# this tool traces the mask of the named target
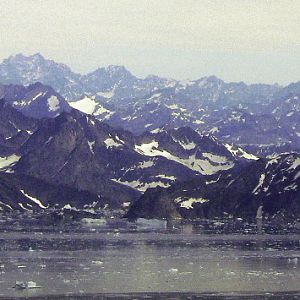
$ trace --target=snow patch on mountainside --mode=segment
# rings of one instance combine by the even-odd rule
[[[174,141],[179,143],[183,149],[188,150],[192,150],[196,148],[196,144],[193,142],[188,142],[177,140],[173,138]]]
[[[105,114],[107,114],[104,119],[108,119],[115,113],[111,111],[102,106],[103,105],[98,104],[98,107],[97,108],[93,114],[95,116],[99,116]]]
[[[37,95],[32,98],[31,102],[36,100],[37,98],[42,97],[47,93],[45,92],[41,92],[37,94]]]
[[[239,147],[235,148],[234,146],[229,144],[225,144],[225,148],[226,147],[228,151],[230,151],[232,155],[236,157],[237,156],[242,157],[249,160],[257,160],[260,158],[252,154],[246,152],[246,151]]]
[[[159,156],[161,152],[158,148],[159,145],[157,141],[150,141],[152,142],[142,144],[140,145],[135,145],[135,150],[140,153],[147,156]]]
[[[44,209],[48,208],[50,206],[45,206],[40,200],[25,193],[24,190],[20,190],[21,193],[26,197],[31,200],[35,203],[41,208]]]
[[[56,96],[52,95],[47,101],[49,110],[50,111],[54,112],[60,109],[60,104],[59,100]]]
[[[10,210],[14,210],[13,209],[9,204],[4,203],[0,201],[0,205],[10,209]],[[0,206],[0,210],[4,210],[1,208]]]
[[[95,141],[88,141],[88,145],[91,153],[94,155],[94,149],[93,148],[95,144]]]
[[[105,92],[98,92],[97,95],[98,95],[105,98],[109,99],[113,97],[114,95],[114,88],[113,90]]]
[[[176,179],[176,177],[174,176],[167,175],[163,174],[160,174],[155,176],[156,177],[164,179],[169,179],[167,180],[175,181]]]
[[[2,170],[12,166],[17,162],[18,162],[21,157],[14,154],[13,155],[6,157],[0,157],[0,170]]]
[[[69,105],[74,108],[87,114],[93,115],[96,117],[101,116],[101,119],[109,119],[114,113],[103,106],[93,98],[89,97],[84,97],[83,99],[73,102],[69,102]],[[104,117],[102,116],[105,115]]]
[[[228,162],[228,159],[226,157],[222,156],[215,155],[211,153],[203,153],[202,155],[207,158],[211,161],[215,163],[219,163],[224,164]]]
[[[135,145],[135,150],[139,153],[148,156],[161,156],[179,163],[184,165],[187,167],[204,175],[211,175],[223,170],[227,170],[233,167],[235,165],[231,162],[224,164],[218,164],[220,165],[211,164],[209,160],[206,159],[204,160],[196,158],[196,154],[191,155],[187,158],[181,158],[176,156],[165,150],[159,149],[159,143],[156,141],[152,141],[150,142],[139,145]]]
[[[193,209],[193,205],[196,203],[200,203],[202,204],[210,201],[208,199],[200,198],[190,198],[186,200],[183,200],[187,198],[185,198],[179,197],[175,199],[176,204],[177,203],[180,203],[180,207],[182,207],[188,209]]]
[[[111,148],[115,147],[119,148],[117,147],[122,147],[124,143],[122,140],[118,139],[118,141],[117,141],[111,137],[110,137],[105,140],[104,141],[105,144],[107,148]]]
[[[22,209],[27,211],[31,211],[31,210],[25,207],[22,203],[18,203],[18,204]]]
[[[141,192],[145,192],[148,188],[155,188],[159,186],[162,187],[166,188],[170,186],[170,184],[159,181],[153,181],[150,183],[140,182],[139,180],[127,181],[123,181],[120,179],[111,179],[111,180],[120,184],[128,186],[132,188]]]
[[[183,108],[182,108],[177,104],[173,104],[169,105],[165,104],[166,107],[172,110],[178,110],[182,112],[184,112],[188,110]]]
[[[296,158],[293,162],[292,165],[287,169],[290,170],[295,169],[299,167],[300,165],[300,158]]]
[[[75,102],[69,102],[69,105],[74,108],[87,114],[91,114],[90,115],[94,113],[96,106],[97,108],[97,103],[94,99],[87,97],[84,98]]]
[[[260,178],[259,179],[258,185],[253,189],[252,193],[256,195],[258,194],[259,190],[262,186],[265,180],[266,176],[265,174],[261,174]]]
[[[138,168],[143,169],[148,168],[154,166],[155,162],[150,160],[151,161],[144,161],[140,163],[137,167]]]

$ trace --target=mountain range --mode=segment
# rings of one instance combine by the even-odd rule
[[[122,128],[139,135],[145,131],[156,131],[162,128],[178,128],[184,126],[188,126],[201,133],[212,134],[223,142],[235,144],[259,155],[269,155],[279,151],[298,151],[300,146],[299,114],[300,110],[300,82],[293,83],[285,87],[274,85],[263,84],[227,83],[214,76],[204,77],[197,80],[191,80],[181,81],[151,76],[141,79],[133,75],[123,66],[109,66],[84,75],[75,73],[66,65],[45,59],[40,53],[27,57],[20,54],[5,59],[0,66],[0,84],[20,84],[26,86],[40,82],[51,87],[66,99],[72,107],[94,116],[98,119],[116,128]],[[42,117],[46,115],[37,110],[31,110],[28,114],[34,117]],[[52,116],[59,112],[54,110]]]
[[[163,130],[157,133],[145,133],[139,136],[135,136],[130,132],[122,130],[116,130],[92,117],[74,109],[69,112],[63,112],[55,118],[33,119],[25,116],[2,100],[1,104],[3,113],[1,135],[3,146],[1,162],[0,166],[4,176],[24,178],[26,182],[28,178],[42,181],[55,186],[62,185],[81,191],[88,191],[98,198],[99,206],[121,207],[126,203],[135,199],[148,188],[157,186],[168,187],[175,181],[181,181],[202,176],[215,174],[247,163],[249,159],[257,159],[244,152],[237,150],[236,154],[213,138],[200,135],[188,127],[179,129]],[[62,205],[71,204],[58,197],[52,201]],[[18,119],[9,131],[4,131],[13,121]],[[28,191],[36,198],[42,198],[34,191]]]
[[[0,65],[0,166],[0,210],[32,210],[58,206],[85,209],[124,209],[130,206],[127,217],[180,217],[187,218],[231,215],[249,218],[255,217],[257,208],[263,204],[265,214],[274,217],[279,211],[295,217],[299,211],[300,137],[299,119],[300,105],[300,82],[283,87],[263,84],[227,83],[213,76],[185,82],[151,76],[141,80],[121,66],[109,66],[85,75],[75,74],[69,67],[44,58],[39,54],[27,57],[20,54],[5,60]]]

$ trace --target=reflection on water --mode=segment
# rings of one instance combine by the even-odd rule
[[[146,294],[131,294],[134,293],[147,293],[148,299],[196,299],[205,293],[205,300],[217,296],[226,295],[227,299],[246,293],[248,299],[254,294],[269,297],[269,293],[279,292],[284,294],[276,294],[279,299],[297,299],[298,295],[293,293],[299,290],[300,272],[300,236],[296,234],[275,235],[251,233],[247,234],[236,231],[218,234],[212,231],[207,231],[205,226],[197,224],[182,224],[157,221],[152,222],[141,220],[134,224],[121,220],[84,220],[82,223],[70,224],[64,228],[43,227],[39,224],[18,223],[14,230],[8,230],[7,222],[1,222],[0,230],[0,296],[6,299],[10,296],[18,297],[48,295],[89,295],[87,299],[92,299],[91,295],[106,294],[107,299],[143,299]],[[16,290],[12,288],[16,281],[34,281],[43,288],[28,290]],[[150,294],[159,292],[164,294]]]

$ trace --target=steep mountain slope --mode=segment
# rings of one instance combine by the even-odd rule
[[[19,176],[15,174],[0,172],[0,211],[10,211],[14,210],[29,211],[37,211],[55,207],[64,207],[87,208],[85,209],[104,207],[106,200],[87,191],[79,191],[76,189],[67,187],[63,185],[54,185],[30,176]]]
[[[127,216],[131,218],[142,217],[152,217],[165,218],[176,217],[193,218],[198,217],[202,218],[221,217],[232,215],[236,217],[255,218],[258,207],[262,205],[265,218],[274,216],[279,212],[287,216],[295,218],[299,217],[300,207],[299,199],[300,193],[299,187],[300,183],[300,155],[295,153],[279,155],[268,160],[264,159],[255,162],[241,170],[232,169],[217,176],[213,175],[209,181],[206,177],[190,181],[178,183],[167,189],[163,190],[159,189],[148,191],[137,201],[131,207]]]
[[[92,117],[74,110],[70,113],[64,113],[54,119],[44,120],[37,131],[22,148],[22,157],[14,169],[17,173],[23,173],[55,183],[59,182],[68,185],[74,185],[81,190],[89,190],[95,193],[100,193],[107,189],[107,194],[112,195],[109,186],[116,185],[129,186],[143,192],[147,187],[156,185],[167,186],[173,181],[200,175],[205,175],[218,172],[222,170],[232,168],[237,162],[245,160],[234,157],[226,147],[207,137],[202,137],[195,132],[188,128],[177,130],[165,131],[155,134],[148,133],[138,137],[134,136],[128,132],[120,130],[114,130],[109,126],[99,122]]]
[[[140,196],[147,188],[160,186],[164,188],[168,187],[174,182],[214,174],[247,164],[249,160],[257,158],[229,145],[224,145],[209,137],[200,135],[189,128],[162,130],[156,133],[146,133],[140,136],[135,136],[125,130],[115,130],[91,116],[82,113],[76,110],[61,113],[59,117],[35,121],[22,115],[12,107],[8,107],[23,119],[32,121],[35,126],[30,135],[11,152],[9,156],[3,156],[0,161],[3,176],[10,176],[11,182],[17,182],[20,190],[30,181],[38,180],[42,181],[46,191],[44,196],[35,190],[33,184],[25,191],[29,196],[36,197],[43,203],[54,203],[53,198],[48,198],[53,186],[59,190],[66,187],[74,191],[80,191],[89,193],[98,199],[99,205],[115,208],[122,207],[123,203],[128,203]],[[57,197],[57,203],[64,205],[67,200]],[[84,206],[83,201],[79,205]]]
[[[26,117],[3,100],[0,100],[0,157],[8,156],[14,154],[18,155],[20,146],[25,143],[32,133],[36,130],[37,126],[37,121],[33,119]]]
[[[277,100],[273,102],[271,106],[273,114],[281,125],[288,129],[292,134],[294,141],[299,143],[300,133],[300,121],[299,123],[300,117],[300,87],[298,93],[292,93],[285,97]]]
[[[110,151],[109,146],[105,142],[109,144],[110,139],[114,142],[113,137],[110,138],[110,127],[95,122],[87,116],[76,111],[72,111],[72,113],[63,113],[55,119],[48,119],[43,121],[38,129],[22,148],[22,157],[13,169],[18,174],[24,174],[41,179],[52,184],[59,184],[71,187],[80,190],[89,191],[96,195],[115,199],[121,203],[128,201],[135,198],[136,192],[130,188],[124,187],[110,180],[115,169],[109,166],[111,161],[111,164],[118,163],[120,154],[116,146],[122,146],[116,143],[112,145],[114,151]],[[128,161],[137,159],[128,153]]]

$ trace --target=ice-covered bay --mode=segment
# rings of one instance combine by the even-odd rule
[[[188,299],[193,296],[207,299],[210,294],[220,297],[227,295],[245,295],[256,297],[271,297],[273,293],[287,296],[292,292],[291,300],[298,296],[300,276],[300,236],[294,233],[281,235],[233,233],[228,234],[208,232],[192,224],[181,225],[177,229],[165,227],[164,223],[147,221],[135,224],[128,223],[124,220],[94,221],[85,220],[65,227],[41,226],[34,223],[30,225],[16,223],[14,227],[8,227],[3,220],[0,225],[0,298],[66,295],[109,295],[118,299],[142,299],[148,295],[151,299]],[[34,289],[17,290],[13,288],[16,281],[34,281],[42,288]],[[161,297],[153,296],[157,292],[161,293]],[[173,293],[171,297],[168,293]]]

